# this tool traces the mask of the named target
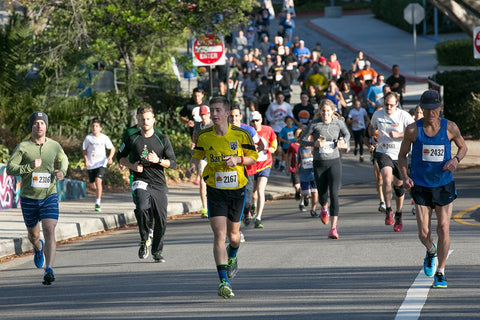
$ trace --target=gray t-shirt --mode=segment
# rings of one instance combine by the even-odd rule
[[[325,123],[320,119],[313,119],[303,133],[299,143],[303,146],[314,146],[314,142],[321,137],[325,137],[326,141],[325,146],[321,148],[314,147],[313,154],[314,160],[330,160],[339,158],[340,154],[338,149],[336,143],[340,137],[343,137],[345,141],[349,141],[350,137],[350,134],[343,120],[339,119],[333,119],[331,123]],[[311,134],[314,140],[309,142],[308,138]]]

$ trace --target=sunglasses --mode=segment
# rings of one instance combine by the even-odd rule
[[[254,119],[256,120],[252,120],[252,122],[257,122],[261,120],[258,119]]]

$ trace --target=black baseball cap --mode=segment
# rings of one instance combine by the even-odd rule
[[[436,109],[441,106],[442,103],[438,91],[434,90],[426,90],[422,95],[420,99],[420,107],[423,109]]]

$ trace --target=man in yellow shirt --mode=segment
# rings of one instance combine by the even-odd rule
[[[192,157],[192,163],[196,164],[200,159],[207,159],[207,164],[203,173],[203,178],[207,185],[207,204],[211,228],[214,234],[214,257],[220,280],[218,295],[224,298],[229,298],[234,296],[230,281],[236,274],[238,270],[237,254],[240,243],[240,226],[245,203],[247,179],[245,166],[254,164],[258,156],[253,140],[247,131],[228,123],[231,108],[228,101],[225,97],[219,96],[210,100],[210,110],[213,126],[200,131]],[[228,235],[229,245],[225,250],[225,240]]]

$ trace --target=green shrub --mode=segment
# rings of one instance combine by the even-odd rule
[[[480,71],[460,70],[462,71],[454,71],[438,73],[433,76],[433,80],[444,86],[444,114],[445,118],[454,121],[459,127],[463,135],[471,135],[475,137],[480,137]]]
[[[473,53],[474,51],[473,47],[473,43],[471,39],[461,39],[459,40],[446,41],[436,45],[435,47],[437,59],[440,65],[447,66],[480,66],[480,59],[474,59]]]

